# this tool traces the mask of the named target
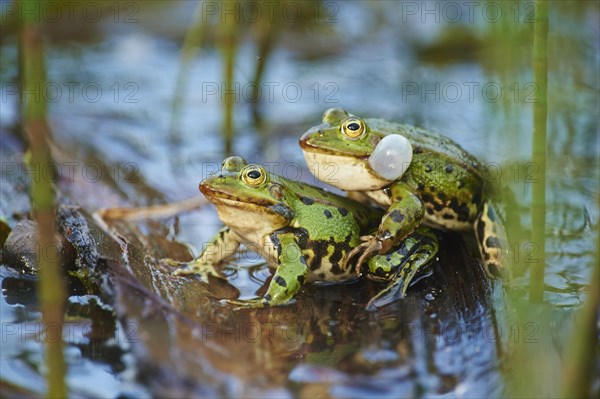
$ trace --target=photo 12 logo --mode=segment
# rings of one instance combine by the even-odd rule
[[[32,84],[20,84],[11,82],[1,83],[1,103],[7,103],[13,101],[32,101],[36,103],[43,101],[46,103],[57,103],[62,102],[73,103],[82,101],[89,103],[98,103],[104,96],[115,103],[134,104],[140,103],[137,95],[139,91],[139,86],[134,82],[116,82],[109,84],[101,84],[97,82],[47,82],[43,84],[36,82]]]
[[[139,183],[140,175],[138,164],[133,162],[116,162],[108,165],[89,162],[67,161],[65,162],[31,163],[27,164],[20,162],[2,162],[1,167],[2,177],[1,181],[4,183],[14,180],[24,180],[28,179],[35,182],[43,180],[55,183],[62,180],[63,181],[73,182],[80,179],[89,183],[97,183],[102,179],[107,177],[116,182],[121,182],[133,184]]]
[[[536,21],[537,15],[537,5],[533,2],[505,1],[402,1],[398,3],[401,15],[399,19],[403,24],[412,21],[419,23],[476,23],[482,21],[486,23],[498,23],[501,21],[507,21],[515,23],[532,23]]]
[[[224,82],[202,82],[201,89],[203,103],[214,101],[224,103],[230,95],[235,103],[246,102],[253,103],[257,102],[268,103],[273,103],[281,101],[289,103],[296,103],[302,100],[318,103],[335,104],[340,102],[336,95],[340,89],[336,82],[313,82],[301,84],[297,82],[274,82],[269,81],[259,84],[248,82],[243,84],[239,82],[234,82],[228,85]]]
[[[116,343],[121,344],[126,344],[139,342],[139,328],[136,322],[130,321],[123,324],[116,329],[111,325],[102,326],[97,323],[88,322],[72,323],[68,321],[62,324],[35,322],[21,323],[7,322],[3,322],[0,327],[0,339],[3,344],[14,342],[21,342],[19,343],[32,342],[40,343],[47,342],[77,342],[81,340],[81,337],[99,336],[104,335],[109,336],[113,336]]]
[[[243,22],[252,24],[266,20],[270,23],[278,21],[282,21],[286,23],[298,23],[310,19],[316,23],[320,23],[329,24],[338,22],[337,16],[339,9],[337,2],[329,1],[322,2],[311,1],[205,1],[201,3],[202,22],[206,23],[212,20],[222,23],[229,21],[233,21],[237,23]]]
[[[212,341],[216,341],[221,343],[232,342],[243,342],[254,343],[279,341],[295,343],[300,342],[303,337],[300,333],[290,328],[286,325],[275,322],[262,323],[258,322],[230,323],[231,324],[207,322],[202,324],[201,328],[195,331],[195,336],[203,342]]]
[[[401,88],[402,94],[402,102],[405,103],[413,101],[417,101],[423,103],[429,102],[438,103],[444,102],[449,103],[466,102],[471,103],[481,100],[488,103],[497,103],[502,100],[507,100],[517,103],[533,103],[537,102],[538,87],[534,82],[512,82],[507,85],[501,84],[497,82],[457,81],[446,82],[428,81],[416,82],[402,82]]]
[[[119,1],[1,1],[0,6],[0,23],[8,23],[15,20],[22,22],[27,21],[37,23],[60,24],[81,22],[90,23],[106,22],[121,23],[138,23],[139,3],[132,1],[125,2]]]

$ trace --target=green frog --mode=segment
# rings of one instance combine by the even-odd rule
[[[199,257],[190,262],[179,262],[163,258],[162,263],[179,267],[173,272],[177,275],[196,274],[208,283],[208,276],[224,278],[220,266],[235,254],[240,244],[257,251],[264,257],[274,273],[264,297],[256,299],[229,301],[242,307],[265,307],[289,303],[305,282],[337,283],[355,279],[361,271],[343,264],[343,260],[353,248],[359,245],[362,235],[373,231],[383,215],[382,211],[302,182],[292,181],[267,172],[261,165],[247,163],[243,158],[235,156],[224,159],[221,170],[201,181],[200,190],[215,206],[219,216],[225,225],[206,246]],[[405,295],[407,289],[419,273],[435,258],[438,248],[437,236],[431,229],[423,228],[417,230],[385,255],[374,256],[367,262],[364,271],[368,278],[389,283],[368,303],[367,309],[375,309]]]
[[[348,262],[355,256],[359,256],[357,267],[375,254],[385,254],[408,236],[423,223],[438,228],[459,231],[474,231],[482,256],[487,274],[493,277],[510,278],[509,267],[503,262],[507,257],[507,241],[499,207],[490,200],[491,188],[485,182],[483,165],[474,157],[449,138],[412,126],[379,119],[365,119],[352,115],[340,108],[330,108],[323,114],[322,123],[309,129],[301,138],[299,142],[310,170],[320,180],[348,192],[352,198],[376,203],[387,208],[376,234],[364,238],[362,243],[351,251],[344,262]]]

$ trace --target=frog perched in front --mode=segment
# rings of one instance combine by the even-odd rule
[[[320,180],[346,191],[354,198],[374,202],[387,208],[376,234],[363,238],[363,242],[350,253],[345,262],[359,255],[357,267],[375,254],[386,254],[424,222],[434,227],[459,231],[475,231],[487,275],[509,279],[509,267],[505,264],[507,245],[506,236],[497,205],[490,200],[490,188],[485,185],[483,165],[474,157],[450,139],[413,126],[395,123],[380,119],[363,119],[348,113],[340,108],[331,108],[324,113],[321,124],[311,128],[300,138],[300,144],[310,170]]]
[[[357,269],[343,266],[342,261],[351,249],[359,245],[361,235],[371,232],[381,218],[382,211],[303,183],[289,180],[266,172],[260,165],[248,164],[242,157],[229,157],[223,161],[222,170],[200,182],[200,190],[216,207],[219,217],[226,226],[220,230],[198,258],[190,262],[180,262],[164,259],[163,263],[179,267],[173,272],[178,275],[198,274],[208,283],[208,276],[225,278],[219,268],[222,263],[233,256],[241,243],[260,253],[275,272],[265,295],[259,299],[230,301],[243,307],[265,307],[285,304],[292,300],[304,282],[341,282],[357,278]],[[382,306],[404,295],[416,275],[436,257],[438,246],[437,237],[433,231],[427,228],[421,228],[396,245],[389,254],[373,257],[365,264],[364,273],[371,279],[389,282],[386,287],[371,300],[367,306],[371,309]]]

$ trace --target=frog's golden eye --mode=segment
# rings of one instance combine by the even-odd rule
[[[264,183],[266,179],[266,174],[265,170],[261,167],[257,165],[248,165],[243,171],[242,169],[241,177],[244,183],[252,187],[257,187]]]
[[[361,119],[357,118],[349,118],[342,122],[341,131],[346,137],[350,139],[356,139],[360,137],[364,133],[365,129],[365,124]]]

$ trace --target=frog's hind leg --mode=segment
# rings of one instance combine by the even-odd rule
[[[508,282],[511,277],[508,252],[508,242],[504,226],[503,209],[496,203],[486,201],[480,214],[475,223],[475,233],[480,251],[482,257],[484,261],[484,268],[489,277],[500,278]]]
[[[389,281],[388,285],[368,302],[366,309],[371,311],[384,306],[400,298],[404,297],[409,286],[414,282],[417,275],[423,272],[426,268],[437,255],[439,246],[437,236],[431,228],[421,227],[399,244],[396,249],[386,255],[377,255],[370,259],[368,263],[369,272],[368,277],[374,280],[382,280]]]

